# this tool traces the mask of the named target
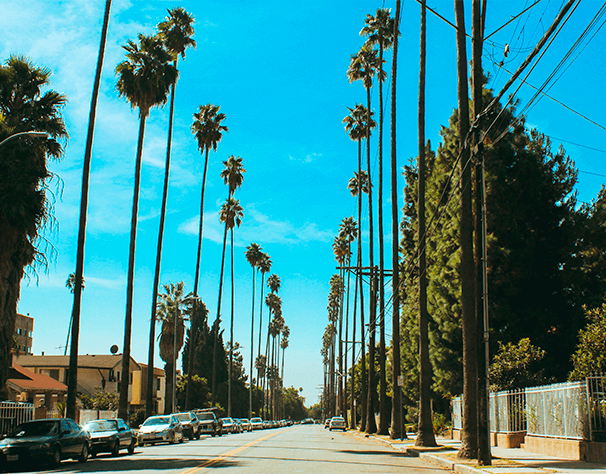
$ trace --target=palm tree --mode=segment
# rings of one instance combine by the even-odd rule
[[[398,381],[400,374],[399,309],[400,311],[399,264],[399,224],[398,215],[399,211],[397,185],[397,178],[398,174],[397,165],[396,140],[396,92],[397,58],[399,31],[400,10],[401,4],[400,0],[396,0],[396,10],[394,24],[392,65],[391,120],[391,187],[392,221],[392,266],[393,270],[392,287],[393,302],[392,327],[392,383],[393,393],[391,426],[390,439],[406,438],[406,433],[402,426],[401,390],[398,386]]]
[[[11,56],[0,69],[0,142],[21,132],[46,132],[48,137],[23,134],[4,143],[0,151],[2,159],[2,171],[0,175],[0,187],[3,197],[0,202],[0,292],[2,299],[0,306],[0,400],[8,399],[6,383],[12,363],[11,353],[21,281],[26,267],[32,264],[44,264],[45,257],[39,245],[38,232],[53,220],[48,184],[53,175],[47,170],[48,160],[59,160],[63,154],[63,147],[57,140],[68,136],[60,111],[67,102],[67,97],[52,90],[41,91],[48,86],[51,73],[48,69],[36,66],[23,57]],[[73,407],[75,411],[75,390]]]
[[[160,301],[157,308],[156,317],[162,324],[160,339],[160,356],[165,363],[166,381],[165,413],[173,413],[176,406],[176,393],[174,392],[176,372],[176,364],[179,352],[183,346],[184,341],[185,328],[182,307],[187,304],[192,295],[185,295],[184,288],[184,282],[177,282],[179,283],[163,285],[165,293],[159,295]]]
[[[378,214],[379,260],[379,302],[380,350],[379,362],[380,366],[380,423],[377,432],[382,435],[388,434],[389,421],[388,417],[387,394],[385,364],[386,357],[385,350],[385,303],[384,280],[383,199],[383,94],[382,88],[385,76],[383,69],[383,51],[391,46],[393,31],[393,18],[390,18],[390,9],[378,8],[375,17],[368,15],[365,21],[366,26],[362,28],[360,34],[367,37],[367,45],[372,46],[379,46],[378,72],[379,98],[379,169],[378,202],[377,206]]]
[[[369,228],[369,265],[371,273],[369,300],[369,360],[367,410],[366,433],[376,433],[376,424],[374,416],[374,404],[376,398],[374,364],[376,317],[376,279],[374,265],[374,238],[372,204],[372,182],[370,160],[370,127],[365,127],[367,151],[367,169],[369,184],[368,202]],[[379,80],[382,80],[379,61],[376,50],[365,44],[359,52],[353,55],[347,73],[350,82],[362,79],[367,95],[367,124],[371,122],[371,92],[373,78],[379,73]]]
[[[117,88],[121,97],[125,97],[130,103],[132,108],[138,107],[140,123],[138,139],[131,224],[129,259],[127,289],[125,325],[122,367],[122,380],[120,386],[119,418],[127,418],[128,389],[130,374],[130,352],[134,282],[134,269],[136,236],[143,142],[144,136],[146,119],[152,107],[165,104],[170,88],[177,78],[178,73],[175,67],[169,62],[172,58],[170,54],[164,47],[162,39],[158,36],[147,36],[139,33],[139,45],[130,40],[123,48],[127,51],[126,60],[118,64],[115,71],[118,76]]]
[[[198,291],[203,231],[204,203],[206,176],[207,176],[209,152],[211,148],[216,152],[217,146],[220,142],[224,132],[228,132],[228,127],[220,124],[226,118],[225,114],[219,112],[221,106],[216,106],[211,104],[199,105],[199,111],[193,115],[194,119],[191,129],[197,141],[200,152],[205,154],[204,167],[202,182],[200,212],[197,255],[194,285],[194,295],[198,295]]]
[[[338,400],[340,413],[346,414],[345,391],[343,385],[344,370],[343,365],[344,361],[343,350],[343,323],[344,301],[344,292],[341,290],[339,305],[339,316],[338,337],[339,341],[338,352],[338,368],[339,366],[338,386],[339,396]],[[349,258],[349,243],[344,237],[337,235],[333,242],[333,251],[336,260],[340,267],[339,275],[342,282],[344,279],[345,271],[344,267]],[[345,420],[347,420],[347,416],[344,416]]]
[[[282,332],[282,340],[280,344],[282,351],[282,375],[281,373],[282,389],[284,386],[284,369],[285,355],[285,351],[289,346],[289,341],[290,331],[288,326],[284,325]],[[284,403],[282,406],[282,418],[284,418]]]
[[[230,343],[229,364],[228,387],[228,416],[231,416],[231,381],[233,361],[233,337],[234,315],[234,279],[233,256],[233,247],[234,245],[233,230],[235,226],[240,226],[243,218],[243,209],[238,201],[232,197],[229,197],[220,210],[220,221],[225,224],[225,236],[230,229],[231,251],[231,268],[232,290],[232,303],[230,329]],[[225,255],[225,238],[224,244],[221,270],[223,271]],[[220,278],[220,295],[221,292],[223,272]],[[219,317],[220,311],[220,303],[217,317],[217,321],[220,321]]]
[[[273,358],[270,358],[270,337],[275,337],[276,323],[275,319],[281,316],[281,306],[282,302],[278,294],[281,284],[281,280],[277,274],[273,274],[268,277],[267,285],[271,291],[265,299],[265,303],[268,307],[270,311],[266,348],[265,360],[269,361],[268,368],[265,373],[265,377],[263,389],[264,395],[264,406],[268,406],[268,402],[269,398],[266,395],[266,383],[271,380],[269,376],[273,363]]]
[[[456,37],[457,43],[458,103],[461,187],[460,200],[461,212],[459,225],[460,232],[461,305],[462,319],[463,355],[463,383],[464,399],[461,446],[457,457],[475,459],[477,455],[478,440],[477,435],[477,352],[476,322],[474,290],[475,282],[475,274],[473,248],[473,230],[472,207],[471,172],[469,149],[464,143],[469,131],[469,114],[468,83],[464,12],[464,5],[462,0],[455,0],[455,13],[457,29]]]
[[[79,225],[75,275],[73,281],[83,281],[84,250],[85,244],[90,168],[97,102],[109,21],[111,5],[111,0],[106,0],[104,19],[101,36],[94,84],[89,115],[89,119],[83,167]],[[77,362],[79,339],[79,328],[81,305],[81,295],[83,288],[75,284],[73,289],[74,299],[68,337],[71,330],[72,336],[68,377],[67,416],[75,418],[76,414],[77,374]],[[66,341],[66,352],[68,345]]]
[[[351,251],[351,244],[358,236],[358,232],[357,223],[352,216],[343,219],[339,227],[339,237],[343,239],[347,242],[347,259],[346,264],[348,268],[347,273],[346,301],[345,316],[345,347],[344,352],[347,356],[348,351],[349,329],[349,311],[350,289],[351,261],[352,252]],[[345,356],[343,362],[344,386],[346,391],[348,385],[347,380],[348,371],[347,364],[347,357]],[[354,329],[352,333],[352,341],[355,341],[355,319],[354,320]],[[352,345],[352,355],[355,351],[355,342]],[[344,396],[345,401],[348,399],[346,393]],[[353,409],[352,410],[352,419],[354,418]],[[352,367],[354,365],[352,361]]]
[[[261,356],[262,327],[263,309],[263,303],[265,279],[265,274],[271,270],[272,262],[270,256],[266,253],[262,253],[258,266],[261,272],[262,276],[261,288],[260,309],[259,336],[258,349],[258,353],[257,358],[259,359]],[[261,376],[259,369],[257,372],[257,384],[260,385]],[[265,369],[264,372],[265,375]]]
[[[252,376],[253,372],[254,342],[254,317],[255,295],[256,272],[263,255],[261,247],[257,243],[253,243],[248,246],[245,254],[248,262],[251,265],[253,272],[252,308],[251,325],[251,338],[250,361],[249,410],[249,420],[252,416],[253,380]]]
[[[150,322],[150,331],[148,355],[148,365],[146,399],[146,417],[152,416],[153,410],[153,372],[155,337],[155,311],[157,303],[160,277],[162,248],[167,202],[171,154],[175,93],[176,81],[172,85],[169,112],[169,121],[163,193],[157,247],[154,278],[154,284],[152,292],[152,306]],[[194,19],[182,8],[174,8],[168,11],[168,17],[158,25],[159,34],[166,48],[174,58],[173,64],[176,70],[179,54],[185,60],[185,50],[190,46],[195,48],[196,42],[192,38],[194,32],[193,25]],[[190,383],[186,385],[186,407],[189,406]],[[189,351],[192,356],[194,351]],[[192,366],[191,360],[188,367]]]
[[[224,266],[227,237],[228,225],[232,225],[232,268],[233,266],[233,226],[234,222],[239,226],[243,215],[242,208],[237,200],[232,198],[235,191],[243,183],[243,174],[245,171],[242,166],[242,160],[240,157],[236,158],[232,155],[225,161],[223,161],[224,168],[220,175],[226,185],[228,185],[228,199],[221,209],[220,216],[221,222],[225,223],[225,228],[223,242],[222,260],[220,274],[219,292],[217,310],[217,315],[215,321],[216,330],[218,331],[220,320],[220,315],[222,295]],[[216,398],[216,366],[217,344],[217,338],[215,337],[213,353],[212,388],[212,405],[214,405]],[[240,214],[240,221],[233,221],[229,218],[233,212],[235,220]],[[233,268],[232,270],[232,314],[233,312]],[[229,390],[231,387],[231,376],[228,380]],[[230,352],[230,377],[232,357]]]

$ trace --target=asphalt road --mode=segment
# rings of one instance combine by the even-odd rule
[[[345,474],[362,473],[382,473],[405,472],[412,474],[445,474],[443,470],[415,458],[408,457],[376,442],[350,432],[330,432],[321,425],[302,425],[298,426],[216,437],[203,437],[199,440],[186,441],[182,444],[138,447],[133,455],[129,455],[124,451],[117,457],[101,454],[85,463],[78,463],[74,461],[63,461],[58,469],[36,471],[49,472],[77,473],[82,472],[109,473],[113,472],[140,474],[148,472],[160,472],[168,474],[186,474],[209,473],[216,470],[222,474],[317,473]]]

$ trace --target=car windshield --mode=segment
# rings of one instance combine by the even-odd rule
[[[189,413],[182,413],[178,414],[173,415],[181,421],[190,421],[191,419]]]
[[[233,423],[233,420],[230,418],[222,418],[222,421],[225,423]]]
[[[19,425],[17,428],[10,433],[9,437],[12,438],[19,437],[17,438],[25,437],[48,436],[57,434],[57,422],[53,421],[40,421],[36,422],[30,422]]]
[[[87,431],[91,432],[112,431],[116,431],[117,427],[115,422],[107,421],[92,421],[88,423],[84,427]]]
[[[210,413],[204,413],[197,415],[200,420],[214,420],[214,416]]]
[[[260,418],[252,418],[251,421],[253,423],[262,423],[262,419]]]
[[[167,417],[154,417],[146,420],[143,424],[143,426],[157,425],[166,424],[170,424],[170,419]]]

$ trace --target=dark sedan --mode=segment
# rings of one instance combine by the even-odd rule
[[[136,442],[136,435],[122,419],[107,419],[103,420],[92,420],[83,427],[90,433],[91,439],[91,456],[95,457],[97,453],[104,452],[110,452],[114,457],[118,455],[120,449],[127,449],[129,454],[133,454]]]
[[[0,441],[0,471],[13,464],[31,462],[48,462],[53,465],[59,464],[61,460],[72,458],[84,463],[88,458],[90,450],[90,437],[89,433],[72,420],[67,418],[59,419],[45,419],[26,422],[19,425],[6,437]]]

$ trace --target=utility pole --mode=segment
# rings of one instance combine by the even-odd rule
[[[484,176],[484,162],[482,154],[481,129],[481,122],[480,118],[483,108],[482,97],[483,81],[482,57],[483,37],[483,19],[485,14],[486,0],[482,9],[481,0],[473,0],[472,7],[472,81],[473,115],[475,124],[473,129],[472,142],[475,146],[474,150],[475,166],[475,230],[476,306],[477,368],[477,394],[478,398],[477,409],[478,435],[478,461],[480,465],[491,465],[491,458],[489,424],[488,415],[489,411],[488,390],[488,317],[486,271],[486,234]]]

